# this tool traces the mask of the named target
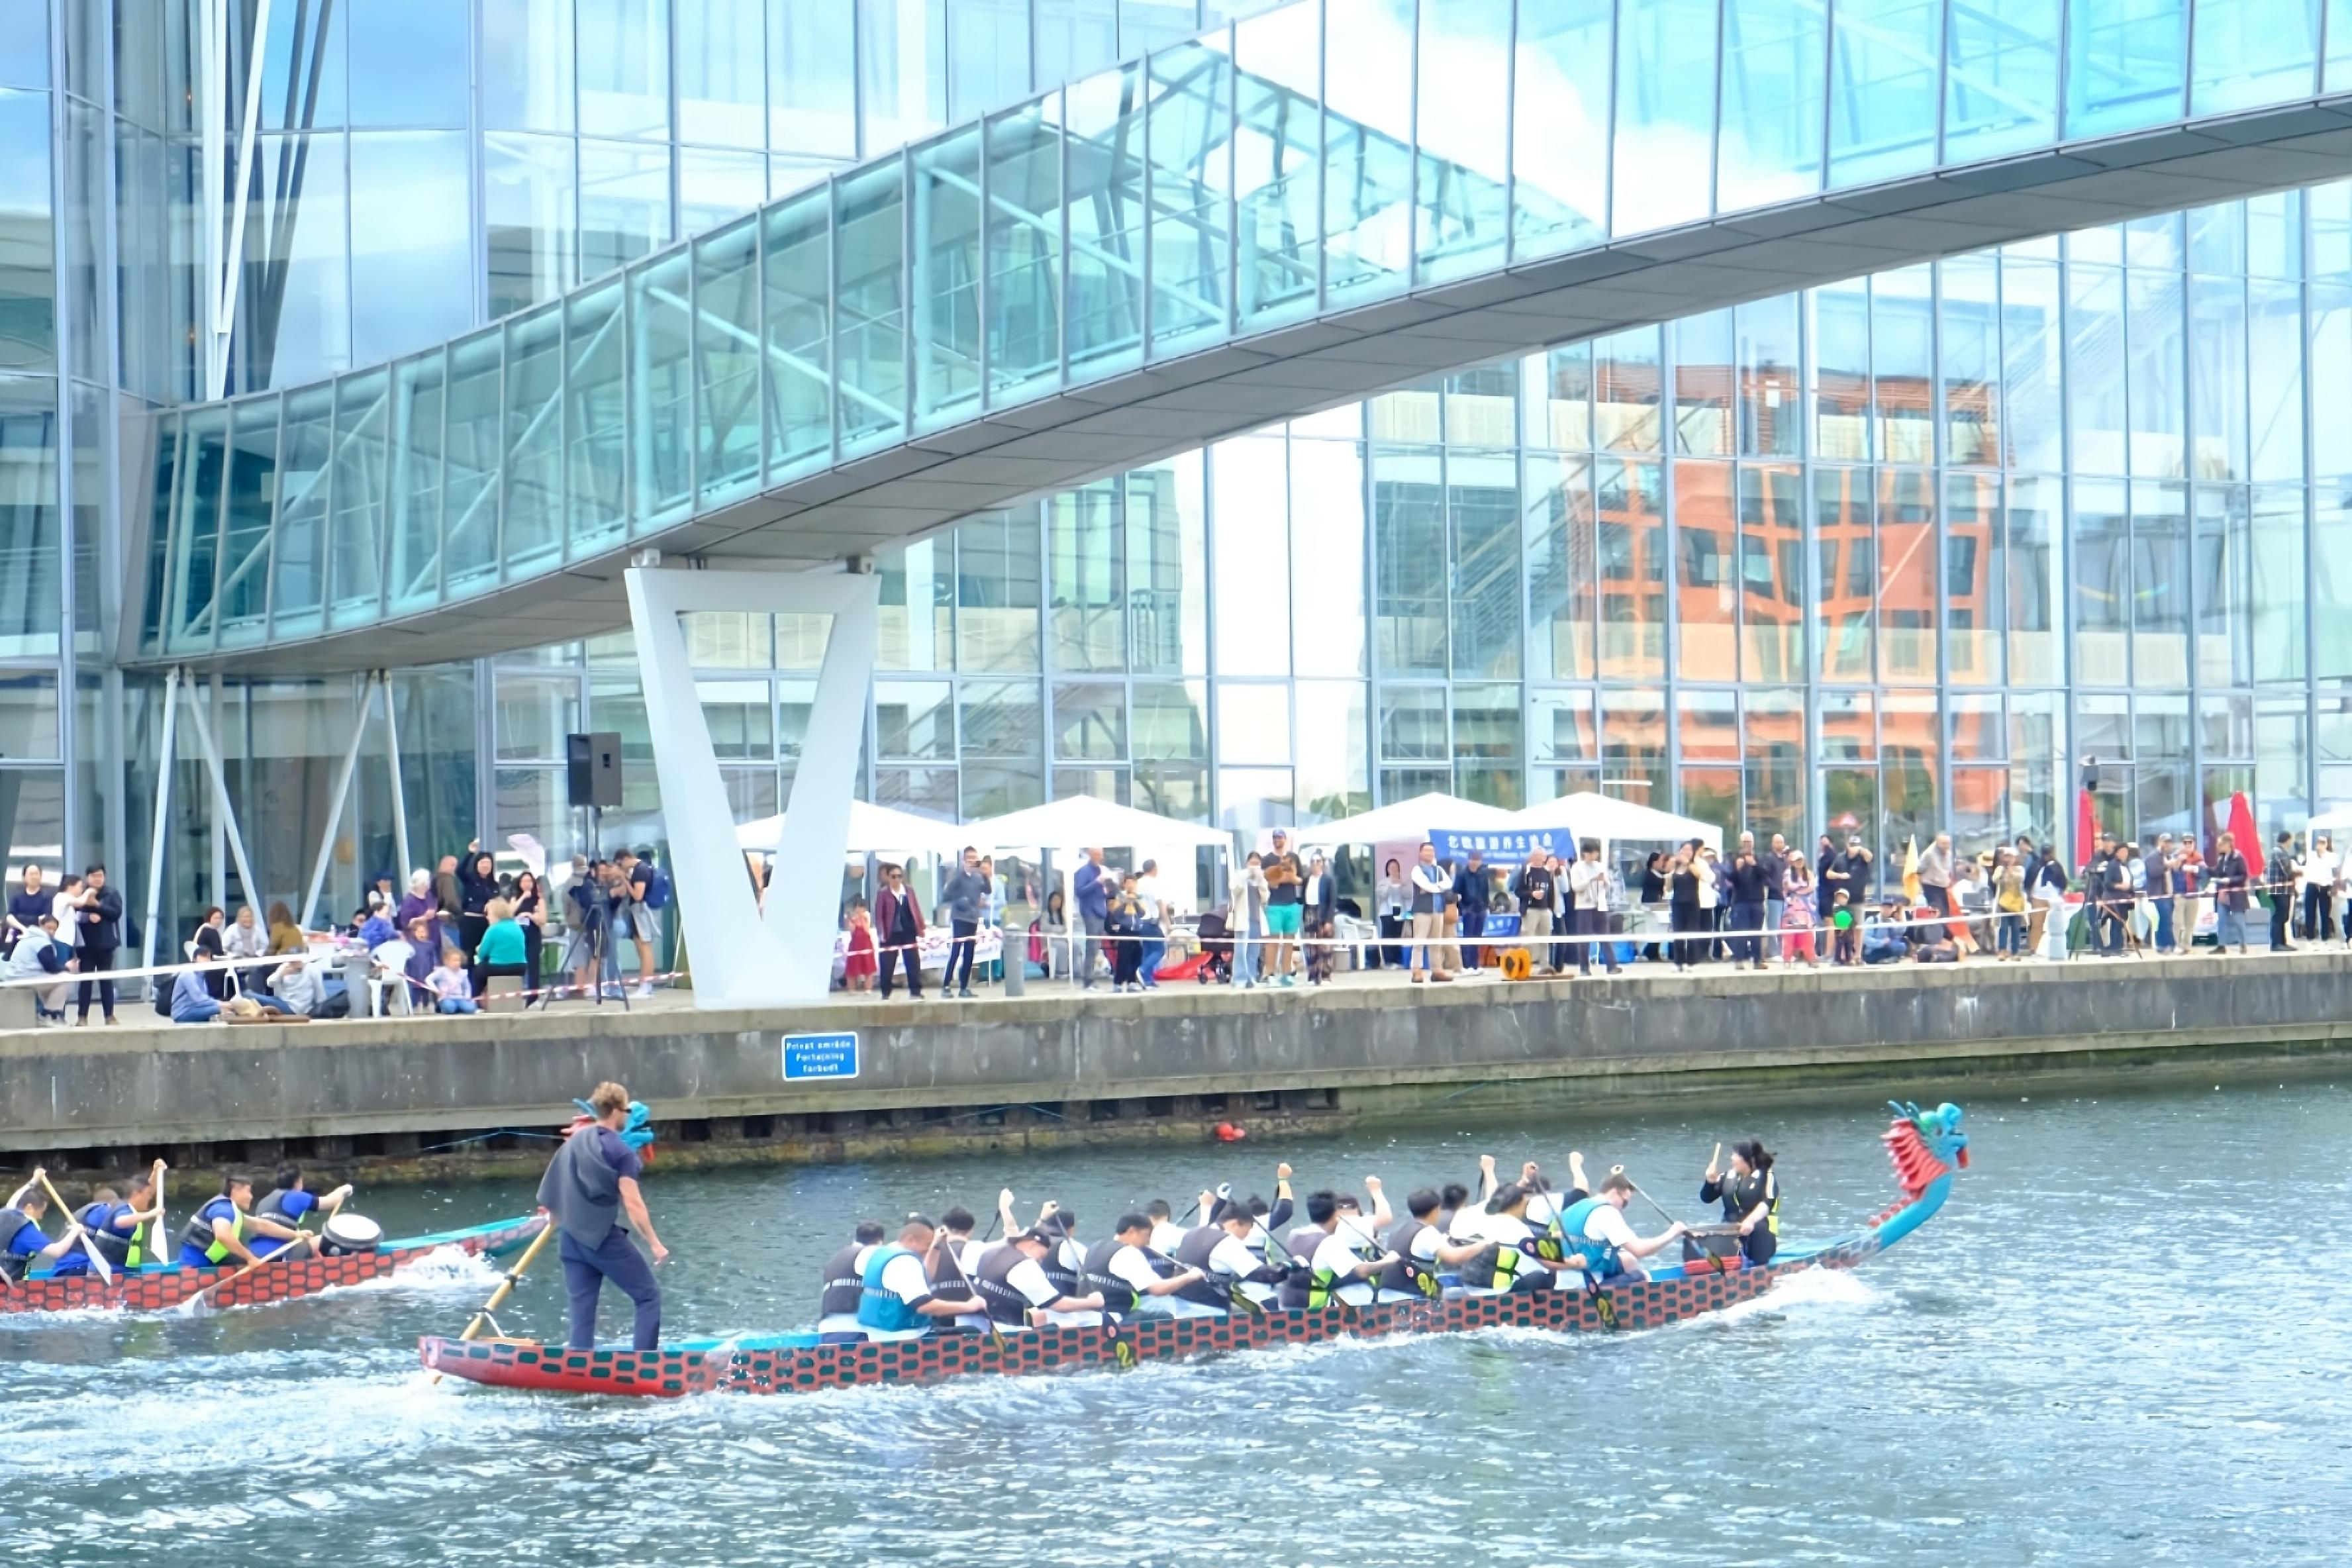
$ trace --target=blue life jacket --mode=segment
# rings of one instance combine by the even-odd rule
[[[860,1327],[893,1333],[904,1333],[928,1329],[930,1321],[899,1296],[887,1289],[883,1283],[884,1268],[896,1258],[912,1256],[908,1249],[893,1244],[875,1247],[862,1276],[862,1292],[856,1314]]]
[[[1588,1237],[1583,1231],[1587,1221],[1594,1211],[1606,1204],[1606,1199],[1593,1195],[1572,1205],[1559,1218],[1566,1252],[1582,1258],[1588,1275],[1599,1279],[1614,1279],[1625,1271],[1615,1245]]]

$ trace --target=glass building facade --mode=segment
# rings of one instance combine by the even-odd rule
[[[2078,769],[2095,757],[2104,824],[2197,832],[2210,804],[2245,791],[2268,834],[2352,793],[2352,187],[2338,184],[2005,247],[1579,343],[1285,424],[961,525],[882,558],[884,623],[862,773],[870,799],[943,816],[978,816],[1085,792],[1248,833],[1441,788],[1505,805],[1592,787],[1759,833],[2064,837]],[[398,488],[404,406],[484,451],[509,518],[541,475],[551,542],[628,513],[571,448],[520,413],[559,382],[581,399],[556,428],[594,431],[595,279],[645,282],[676,240],[681,289],[732,275],[722,242],[741,215],[854,163],[1106,67],[1265,5],[1159,0],[283,0],[244,70],[257,5],[224,5],[230,100],[254,116],[233,311],[206,293],[205,131],[194,109],[212,6],[168,0],[19,0],[29,26],[0,33],[0,819],[13,863],[110,860],[144,899],[157,777],[173,769],[163,913],[302,891],[363,690],[358,678],[208,679],[197,686],[259,888],[241,889],[189,729],[163,759],[163,679],[136,665],[178,629],[222,650],[393,603],[401,542],[335,500]],[[1962,147],[1974,155],[2290,96],[2352,64],[2352,23],[2323,29],[2320,8],[2048,0],[1979,38],[1960,5],[1653,0],[1598,58],[1621,102],[1609,169],[1553,172],[1622,230],[1906,173]],[[616,728],[636,766],[606,843],[661,837],[641,689],[625,633],[451,665],[387,634],[400,801],[415,857],[527,833],[561,856],[581,837],[562,794],[564,734]],[[823,631],[791,617],[704,617],[688,627],[706,712],[740,816],[770,814],[789,787]],[[148,589],[201,580],[205,600],[124,605],[127,422],[181,406],[175,519],[213,512]],[[323,908],[341,912],[394,859],[389,741],[381,722],[368,731]],[[1444,99],[1446,38],[1419,51],[1423,104],[1459,100],[1462,161],[1477,163],[1475,82]],[[1724,89],[1703,126],[1675,84],[1703,66]],[[1377,126],[1384,91],[1368,59],[1352,113]],[[1612,5],[1561,0],[1560,23],[1610,27]],[[970,393],[951,355],[933,365],[941,408]],[[1412,180],[1370,138],[1350,169]],[[1023,363],[1009,328],[982,356],[993,374]],[[1906,82],[1937,45],[1966,70]],[[1297,195],[1269,162],[1261,215]],[[458,536],[439,534],[437,572],[463,573]],[[432,483],[466,483],[454,445]],[[1049,100],[1079,131],[1080,89]],[[1465,26],[1514,8],[1464,0]],[[961,157],[950,136],[909,156]]]

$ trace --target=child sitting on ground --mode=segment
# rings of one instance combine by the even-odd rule
[[[441,965],[430,973],[426,982],[436,997],[436,1012],[446,1015],[475,1014],[479,1010],[473,997],[470,978],[465,966],[462,953],[455,948],[446,948],[443,953]]]

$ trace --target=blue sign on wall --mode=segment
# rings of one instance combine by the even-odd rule
[[[856,1079],[859,1073],[858,1036],[856,1032],[786,1036],[782,1038],[782,1077],[786,1080]]]
[[[1486,864],[1517,867],[1537,848],[1571,861],[1578,856],[1575,837],[1566,828],[1543,828],[1456,830],[1433,829],[1429,836],[1440,861],[1460,866],[1474,848],[1481,853]]]

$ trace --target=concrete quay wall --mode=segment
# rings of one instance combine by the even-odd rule
[[[670,1148],[688,1160],[836,1158],[1060,1139],[1197,1138],[1228,1117],[1267,1131],[1413,1111],[1641,1099],[1682,1093],[1816,1090],[1848,1082],[1906,1095],[1957,1078],[2055,1070],[2201,1070],[2215,1060],[2326,1057],[2352,1044],[2352,954],[2337,952],[2251,960],[2188,959],[1700,975],[1239,993],[1205,987],[1140,996],[879,1004],[866,999],[772,1013],[608,1009],[284,1026],[126,1027],[0,1035],[0,1163],[112,1166],[158,1152],[189,1163],[297,1154],[394,1161],[473,1136],[477,1152],[543,1160],[545,1149],[485,1136],[500,1129],[544,1129],[568,1117],[572,1097],[614,1078],[654,1106]],[[781,1062],[784,1034],[856,1031],[863,1058],[856,1079],[786,1083]]]

